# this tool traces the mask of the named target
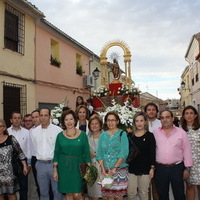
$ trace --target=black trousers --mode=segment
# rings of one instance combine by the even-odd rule
[[[22,175],[24,174],[19,174],[18,176],[17,174],[17,178],[20,188],[19,192],[20,198],[20,200],[28,200],[28,196],[27,198],[28,192],[28,175],[26,176]]]
[[[35,165],[37,161],[37,158],[34,156],[32,156],[31,163],[32,170],[33,174],[37,189],[38,196],[40,197],[39,184],[38,186],[37,177],[37,172],[35,168]]]
[[[172,166],[167,166],[160,164],[156,164],[155,178],[156,184],[156,188],[159,196],[159,200],[169,200],[169,187],[170,183],[171,183],[173,194],[175,200],[185,200],[184,186],[184,182],[183,177],[184,166],[183,161],[182,163]]]

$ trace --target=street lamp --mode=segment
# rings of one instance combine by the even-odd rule
[[[95,81],[95,90],[97,87],[97,80],[99,77],[100,76],[100,72],[98,68],[96,66],[96,68],[92,73],[93,76]]]
[[[92,76],[93,75],[95,80],[97,80],[99,78],[100,72],[98,68],[96,66],[96,69],[92,72]]]
[[[184,90],[190,90],[184,86],[186,86],[186,85],[184,81],[182,81],[181,84],[181,89]]]

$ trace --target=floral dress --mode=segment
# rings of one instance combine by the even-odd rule
[[[200,129],[196,130],[194,130],[190,127],[188,127],[188,136],[191,143],[192,149],[192,155],[194,164],[193,165],[191,168],[190,174],[190,178],[188,180],[189,183],[195,185],[200,185]]]
[[[12,161],[13,148],[19,153],[18,155],[21,161],[25,159],[25,156],[21,149],[19,144],[14,136],[8,136],[8,138],[2,143],[0,143],[0,195],[7,194],[12,194],[19,190],[19,186],[17,180],[17,179],[13,172]]]
[[[93,184],[95,185],[91,186],[87,185],[88,193],[89,196],[92,197],[100,197],[102,196],[101,189],[101,185],[97,184],[98,180]],[[99,138],[94,138],[92,134],[91,134],[87,136],[89,137],[88,138],[90,149],[90,153],[95,154],[96,154],[97,149],[98,141]],[[101,172],[99,164],[96,159],[96,157],[95,157],[91,159],[92,163],[92,165],[93,165],[98,169],[99,177]]]

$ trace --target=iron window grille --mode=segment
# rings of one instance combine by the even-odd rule
[[[23,117],[26,113],[27,115],[27,90],[26,85],[23,85],[11,83],[3,81],[2,84],[3,82],[3,86],[4,88],[8,87],[13,88],[18,88],[20,91],[20,112]],[[11,104],[15,104],[15,95],[16,95],[14,91],[11,95]],[[13,111],[15,111],[14,109]]]
[[[15,51],[19,53],[24,54],[24,50],[25,34],[25,19],[24,14],[23,14],[14,8],[7,4],[5,4],[5,12],[4,39],[4,44],[5,48]]]

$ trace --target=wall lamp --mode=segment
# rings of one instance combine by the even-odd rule
[[[181,84],[181,89],[184,90],[188,90],[190,89],[185,87],[186,85],[184,81],[182,81]]]
[[[95,80],[97,80],[99,78],[100,74],[100,72],[98,68],[96,66],[96,69],[92,72],[92,76],[93,75]]]

